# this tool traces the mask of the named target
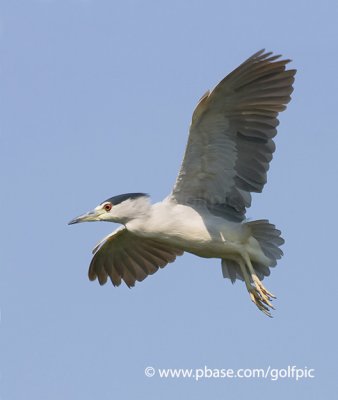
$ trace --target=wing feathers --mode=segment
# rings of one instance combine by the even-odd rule
[[[162,268],[171,262],[175,260],[176,256],[183,254],[181,250],[169,247],[164,244],[151,239],[137,237],[124,228],[119,228],[100,242],[94,249],[94,255],[89,268],[88,275],[90,280],[98,279],[100,285],[104,285],[109,277],[114,286],[120,286],[122,279],[128,287],[134,286],[136,281],[143,281],[147,276],[156,272],[159,267]]]
[[[178,177],[171,197],[178,203],[186,203],[194,199],[204,200],[210,210],[214,210],[218,215],[223,205],[224,216],[231,216],[239,221],[244,218],[245,210],[250,204],[250,192],[261,192],[267,180],[267,173],[275,146],[272,139],[277,135],[278,113],[284,110],[291,97],[296,70],[286,70],[286,66],[291,60],[280,60],[280,56],[267,53],[262,50],[253,55],[221,81],[210,93],[206,93],[198,104],[194,112],[186,151]]]

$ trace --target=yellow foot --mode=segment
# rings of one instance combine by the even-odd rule
[[[242,259],[238,259],[238,263],[240,267],[248,291],[251,299],[256,306],[263,312],[268,316],[271,317],[270,309],[274,309],[271,303],[272,299],[276,297],[270,292],[266,289],[259,279],[252,265],[250,258],[247,255],[243,260],[247,263],[245,264]]]
[[[270,308],[274,309],[270,301],[272,299],[264,293],[259,288],[252,286],[248,289],[250,297],[253,302],[258,308],[260,310],[265,314],[270,317],[272,317],[271,313],[270,312]]]
[[[274,295],[266,289],[262,283],[258,278],[257,275],[253,275],[252,277],[255,285],[259,291],[263,293],[271,300],[273,297],[275,300],[276,296]]]

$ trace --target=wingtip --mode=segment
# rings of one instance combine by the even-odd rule
[[[252,55],[248,60],[252,60],[263,61],[263,60],[268,61],[272,61],[270,62],[280,59],[282,56],[282,54],[275,54],[271,51],[266,51],[265,47]],[[293,61],[292,59],[286,59],[281,61],[283,61],[283,63],[287,64]]]

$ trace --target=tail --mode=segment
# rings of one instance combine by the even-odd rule
[[[282,231],[276,229],[275,225],[271,224],[268,220],[258,220],[244,223],[250,228],[251,234],[258,242],[265,256],[269,259],[269,263],[261,263],[252,260],[252,265],[259,279],[263,280],[265,276],[270,276],[270,268],[276,266],[277,260],[282,257],[283,253],[279,246],[284,245],[284,239],[280,236]],[[244,280],[243,274],[236,261],[222,259],[222,271],[224,278],[229,278],[234,283],[237,279]]]
[[[284,242],[280,235],[282,233],[266,220],[259,220],[245,223],[248,230],[248,237],[247,248],[236,261],[222,260],[222,266],[223,276],[230,278],[233,283],[237,277],[244,280],[251,299],[258,308],[260,310],[268,316],[271,317],[270,309],[273,308],[271,301],[275,296],[265,288],[261,281],[266,276],[270,275],[270,268],[275,266],[283,254],[281,249],[279,248]]]
[[[258,242],[262,250],[265,255],[271,262],[267,265],[257,262],[252,263],[258,277],[262,280],[266,276],[270,276],[270,268],[276,266],[278,260],[283,256],[283,252],[279,247],[284,244],[284,239],[280,236],[282,231],[276,229],[275,225],[271,224],[268,220],[255,220],[257,221],[248,222],[247,224],[251,230],[253,236]]]

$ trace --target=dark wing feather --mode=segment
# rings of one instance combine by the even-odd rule
[[[91,281],[97,279],[101,285],[105,284],[109,276],[114,286],[120,286],[122,279],[128,287],[134,286],[136,281],[141,281],[169,263],[174,261],[178,255],[182,255],[184,251],[167,246],[167,245],[152,239],[144,238],[139,237],[131,233],[126,228],[121,227],[101,241],[93,250],[94,255],[90,265],[88,274]]]
[[[251,205],[251,192],[261,192],[267,180],[267,173],[275,146],[273,139],[277,132],[276,128],[279,123],[277,117],[279,112],[283,111],[290,100],[296,70],[286,70],[286,65],[291,60],[280,60],[280,56],[267,53],[262,50],[252,56],[221,81],[213,90],[202,97],[193,114],[188,143],[182,164],[171,198],[178,203],[191,204],[195,201],[204,201],[211,212],[239,221],[244,218],[246,208]]]

